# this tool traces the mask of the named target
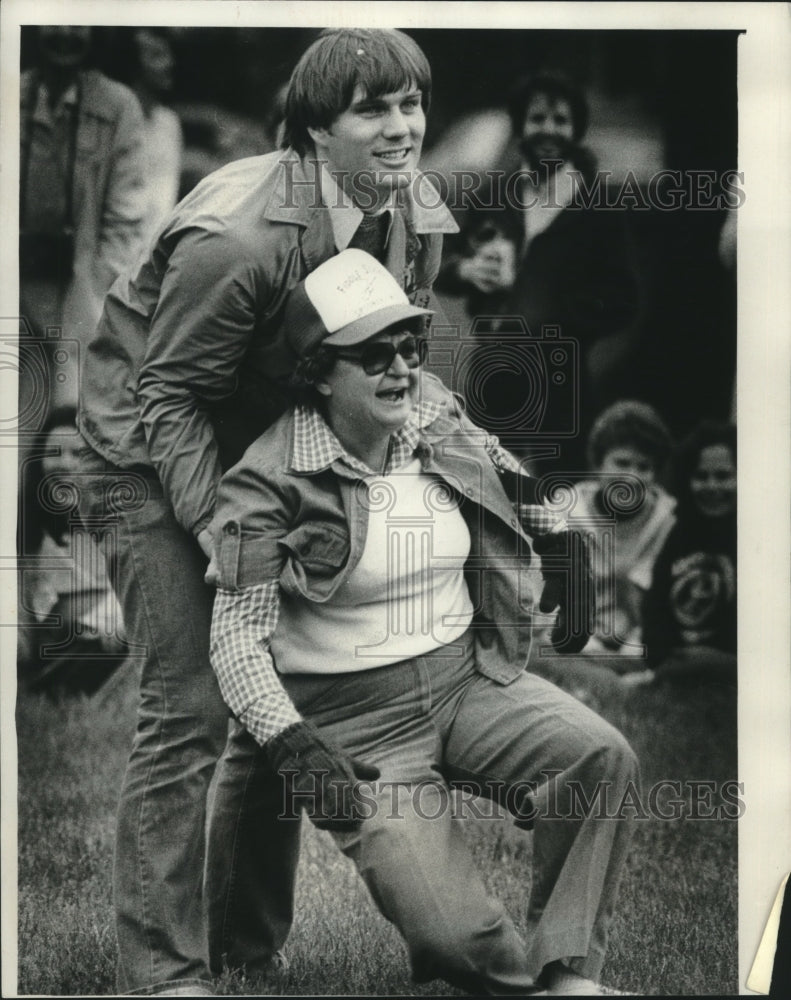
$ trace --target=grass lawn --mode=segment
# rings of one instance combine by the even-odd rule
[[[116,796],[133,730],[136,694],[133,671],[128,669],[95,696],[54,705],[41,696],[20,695],[17,713],[19,757],[19,993],[25,994],[92,995],[114,993],[115,942],[111,908],[111,862]],[[606,983],[643,994],[737,994],[737,823],[730,821],[648,819],[640,822],[624,878],[604,976]],[[394,929],[378,914],[351,864],[337,851],[328,835],[305,823],[297,903],[297,917],[288,946],[289,971],[268,981],[227,974],[217,986],[226,994],[342,995],[459,995],[439,981],[418,987],[411,983],[404,949]],[[689,688],[636,688],[624,694],[583,679],[575,689],[624,732],[640,757],[645,790],[661,779],[723,781],[736,778],[736,692],[713,684]],[[531,835],[516,830],[508,820],[468,820],[468,833],[479,865],[521,929],[530,882]]]

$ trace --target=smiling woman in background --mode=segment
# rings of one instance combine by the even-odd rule
[[[680,446],[675,461],[678,520],[654,566],[653,584],[644,609],[644,641],[657,678],[698,678],[705,673],[736,681],[737,618],[737,518],[736,429],[733,425],[706,421],[701,423]]]

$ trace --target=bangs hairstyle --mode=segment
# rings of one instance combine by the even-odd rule
[[[673,444],[670,432],[665,423],[655,409],[642,401],[623,400],[614,404],[601,413],[595,422],[590,433],[587,450],[589,466],[594,470],[598,468],[607,452],[620,447],[633,447],[641,452],[652,462],[657,473],[661,472],[671,454]]]
[[[292,147],[303,157],[313,146],[307,127],[327,129],[351,105],[357,85],[371,98],[413,87],[422,91],[421,102],[424,112],[428,112],[431,88],[431,71],[425,55],[414,40],[400,31],[392,29],[327,29],[305,52],[292,73],[285,102],[283,148]]]

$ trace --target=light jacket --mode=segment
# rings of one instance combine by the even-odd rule
[[[107,296],[104,312],[84,363],[79,423],[83,435],[101,455],[122,468],[145,467],[155,469],[182,525],[196,534],[210,523],[219,477],[285,408],[288,400],[276,381],[292,364],[282,332],[282,312],[288,293],[311,271],[337,252],[329,210],[321,199],[313,163],[288,150],[230,163],[203,180],[176,208],[155,239],[145,260],[132,277],[120,277]],[[456,224],[432,187],[433,198],[416,198],[410,214],[395,212],[385,265],[401,282],[413,302],[427,305],[441,259],[442,233],[456,231]]]
[[[141,249],[145,193],[143,149],[143,117],[139,103],[132,91],[95,70],[86,70],[79,74],[80,101],[73,183],[73,217],[75,236],[73,276],[66,290],[62,316],[46,317],[47,325],[61,325],[65,336],[87,343],[98,322],[104,296],[119,273],[131,266]],[[20,81],[20,130],[23,149],[28,140],[27,129],[33,115],[30,107],[37,78],[36,71],[30,70],[22,74]],[[32,163],[26,186],[28,203],[36,198],[36,173]],[[62,156],[66,160],[66,150],[52,151]],[[64,184],[67,178],[64,164]]]
[[[243,459],[223,476],[213,526],[220,589],[233,591],[277,581],[287,594],[320,603],[331,598],[357,565],[365,545],[370,505],[378,499],[369,493],[365,480],[338,460],[322,470],[310,473],[296,472],[293,461],[293,411],[288,411],[249,448]],[[456,400],[434,376],[423,375],[423,398],[444,404],[440,415],[423,429],[418,453],[424,473],[439,477],[455,495],[470,532],[471,547],[465,573],[474,609],[473,627],[476,633],[476,666],[482,674],[500,683],[511,683],[525,668],[530,650],[532,586],[528,571],[531,548],[514,510],[514,503],[536,503],[533,480],[525,476],[506,478],[497,471],[484,445],[487,435],[468,420]],[[509,496],[504,484],[519,482],[519,497]]]

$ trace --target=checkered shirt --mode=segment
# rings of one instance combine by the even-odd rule
[[[274,580],[235,591],[219,588],[215,600],[211,634],[210,655],[223,697],[235,716],[259,743],[263,744],[301,718],[282,686],[269,651],[270,642],[279,619],[279,582]],[[375,474],[366,464],[347,452],[316,408],[302,404],[295,409],[292,469],[305,473],[318,472],[339,461],[353,475],[368,478]],[[392,436],[386,472],[394,471],[410,462],[421,444],[421,430],[435,420],[444,407],[441,403],[422,401],[413,411],[403,427]],[[526,531],[536,536],[563,527],[556,514],[538,505],[519,504],[519,517]],[[483,444],[496,469],[523,475],[521,463],[502,447],[495,436],[483,435]]]

